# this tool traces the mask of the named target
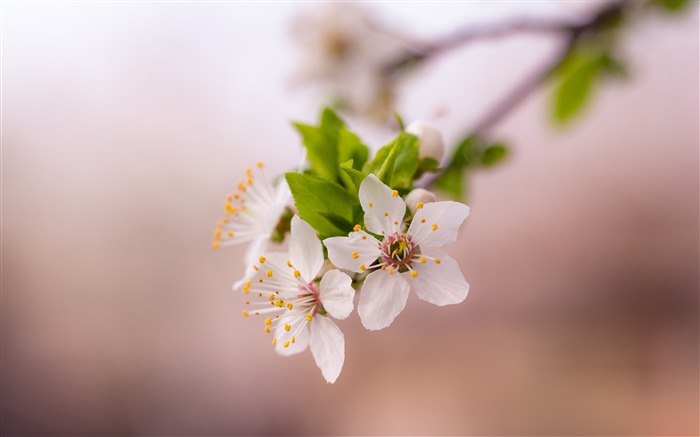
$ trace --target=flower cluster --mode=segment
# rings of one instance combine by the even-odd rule
[[[260,316],[277,352],[282,355],[292,355],[309,348],[325,379],[332,384],[339,377],[344,361],[344,337],[334,320],[346,319],[353,312],[355,296],[359,294],[358,311],[363,326],[370,330],[386,329],[404,308],[411,290],[421,299],[440,306],[462,302],[470,290],[456,262],[441,249],[457,240],[458,230],[470,212],[466,205],[453,201],[436,201],[434,194],[422,188],[415,188],[415,183],[424,173],[437,170],[443,150],[442,138],[434,127],[421,122],[409,127],[369,159],[369,150],[331,110],[325,110],[319,126],[297,125],[306,145],[309,167],[303,173],[291,172],[275,188],[263,173],[261,162],[256,168],[247,170],[247,179],[239,182],[237,190],[226,198],[224,218],[219,221],[214,234],[214,247],[250,241],[245,277],[234,285],[246,295],[244,316]],[[266,245],[279,230],[289,230],[287,251],[270,251]],[[296,213],[285,214],[288,208]]]

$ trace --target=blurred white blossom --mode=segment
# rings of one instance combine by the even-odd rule
[[[275,187],[265,174],[262,162],[258,162],[255,168],[246,168],[246,179],[238,181],[236,190],[228,195],[224,204],[225,215],[217,224],[212,245],[213,248],[245,243],[250,243],[245,256],[246,266],[245,276],[234,284],[233,288],[238,290],[253,273],[252,266],[258,254],[265,251],[284,210],[291,203],[291,193],[284,178]]]
[[[403,53],[401,40],[380,28],[369,16],[364,8],[359,4],[346,2],[329,2],[297,17],[292,27],[293,33],[299,48],[299,67],[294,81],[298,83],[320,85],[341,107],[359,115],[384,121],[392,114],[395,94],[393,80],[389,77],[387,67]]]

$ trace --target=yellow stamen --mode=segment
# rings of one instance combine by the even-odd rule
[[[274,300],[276,296],[275,293],[271,293],[269,296],[269,300],[272,301]]]
[[[357,224],[353,227],[354,232],[358,232],[362,229],[361,225]]]
[[[253,265],[253,269],[257,271],[259,270],[258,266],[257,265]]]
[[[287,324],[286,323],[284,327],[285,331],[289,332],[291,328],[291,325]]]
[[[311,321],[312,319],[312,315],[311,313],[307,313],[305,316],[305,317],[307,321]]]
[[[432,225],[432,230],[434,231],[438,229],[438,225],[435,223],[433,224]]]
[[[222,229],[218,228],[215,230],[214,237],[215,239],[219,239],[221,236],[221,230]]]
[[[259,261],[261,264],[265,262],[266,260],[266,259],[264,256],[260,256],[259,259]]]
[[[396,190],[392,190],[392,197],[398,197],[399,195],[398,191]]]
[[[230,230],[228,231],[227,232],[227,237],[229,238],[233,238],[234,236],[234,232]]]
[[[287,265],[290,269],[291,268],[293,267],[290,260],[287,260]]]
[[[272,321],[271,317],[267,317],[264,323],[267,325],[269,325],[273,322]]]
[[[249,315],[248,311],[244,310],[242,312],[243,317],[248,317]]]
[[[359,255],[357,251],[353,251],[351,255],[352,257],[352,258],[356,259],[360,256]]]
[[[365,271],[366,269],[366,268],[365,264],[360,264],[360,267],[359,265],[360,270]]]
[[[367,203],[370,208],[374,207],[373,206],[373,203],[370,201],[367,202]]]
[[[212,248],[215,249],[219,248],[220,247],[220,243],[219,241],[216,241],[212,242]]]
[[[295,336],[292,336],[291,339],[291,343],[295,343]]]
[[[412,270],[410,274],[410,276],[415,278],[418,274],[419,273],[415,270]]]
[[[257,163],[257,167],[259,168],[263,168],[263,163],[262,161],[258,161]]]
[[[423,202],[418,202],[416,205],[416,209],[420,209],[423,208],[424,205]]]
[[[295,270],[293,275],[294,275],[295,278],[299,278],[300,276],[300,271],[296,270]]]
[[[266,325],[264,328],[264,329],[266,333],[270,333],[271,332],[270,327],[271,326]]]
[[[389,275],[392,275],[394,270],[393,267],[389,267]]]
[[[277,338],[273,338],[273,340],[272,344],[275,345],[277,344]]]
[[[292,310],[293,306],[293,304],[292,303],[288,303],[287,306],[288,310]]]
[[[247,280],[244,285],[243,290],[244,293],[247,294],[249,293],[249,289],[251,284],[251,280]]]
[[[388,212],[385,212],[383,213],[385,217],[388,217]]]
[[[273,276],[273,271],[271,270],[267,270],[266,275],[269,279],[270,278]]]
[[[423,217],[420,221],[421,223],[425,223],[426,219],[424,218]]]
[[[422,263],[426,263],[426,261],[427,261],[425,257],[420,257],[419,262]]]
[[[287,341],[283,344],[284,348],[288,348],[290,344],[290,341]]]
[[[440,264],[441,262],[442,261],[438,258],[435,258],[434,261],[436,264]]]

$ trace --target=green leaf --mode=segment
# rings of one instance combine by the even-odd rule
[[[345,127],[343,120],[331,109],[327,107],[322,112],[321,116],[320,125],[323,129],[327,131],[327,134],[331,134],[335,133],[336,135],[339,130]]]
[[[330,139],[323,128],[297,123],[293,123],[294,127],[298,130],[302,137],[305,146],[307,150],[307,156],[312,172],[319,177],[331,181],[337,181],[337,161],[338,157],[337,144],[331,137]]]
[[[400,132],[398,136],[389,144],[381,148],[376,154],[374,159],[362,168],[365,173],[375,173],[381,181],[393,188],[400,189],[407,189],[411,187],[419,165],[418,152],[418,139],[414,135],[404,132]]]
[[[361,183],[367,175],[360,171],[353,168],[353,164],[352,160],[340,164],[341,174],[341,178],[350,191],[356,195],[358,194],[360,185]]]
[[[393,170],[391,176],[389,185],[393,188],[398,189],[408,189],[412,187],[413,180],[419,165],[419,151],[418,138],[411,134],[401,132],[398,137],[395,147],[397,151]]]
[[[663,9],[670,12],[677,12],[681,11],[689,5],[693,3],[692,1],[688,0],[654,0],[652,1]]]
[[[469,165],[473,163],[479,154],[475,145],[478,141],[472,136],[466,136],[459,144],[453,153],[452,158],[442,174],[437,177],[433,183],[441,191],[455,199],[461,200],[464,193],[463,184],[464,186],[464,174]]]
[[[354,223],[349,221],[343,217],[340,216],[334,213],[325,211],[322,211],[318,213],[326,219],[337,228],[343,230],[347,230],[344,235],[350,232],[354,227]]]
[[[405,131],[405,125],[404,121],[402,117],[398,112],[394,112],[394,116],[400,131]]]
[[[339,132],[338,141],[338,164],[346,163],[347,161],[352,160],[353,162],[353,168],[360,170],[368,159],[369,151],[368,147],[362,143],[361,139],[354,133],[342,127]]]
[[[392,140],[392,142],[378,150],[373,160],[366,162],[362,169],[362,171],[368,174],[372,173],[377,174],[377,173],[384,163],[394,145],[395,141],[396,140]]]
[[[504,144],[494,144],[487,147],[486,148],[481,156],[480,161],[481,165],[487,167],[493,166],[503,161],[507,157],[508,151]]]
[[[285,176],[293,196],[297,210],[301,218],[311,225],[324,237],[340,235],[345,235],[352,230],[352,224],[349,228],[339,227],[339,218],[352,223],[355,217],[355,209],[358,203],[358,199],[336,183],[327,181],[316,177],[292,172],[288,172]],[[329,213],[333,215],[333,219],[328,218]]]
[[[579,114],[589,100],[594,84],[605,63],[605,57],[598,49],[590,47],[582,47],[573,51],[562,64],[557,72],[561,79],[559,84],[555,91],[553,105],[553,115],[556,122],[563,123],[567,122]]]

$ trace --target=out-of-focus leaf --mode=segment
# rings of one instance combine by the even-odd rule
[[[489,167],[493,166],[501,162],[506,158],[508,154],[508,150],[505,145],[501,144],[492,144],[484,149],[482,156],[481,154],[480,162],[482,166]]]
[[[601,65],[601,71],[607,74],[608,76],[626,78],[628,75],[628,70],[625,64],[620,60],[609,53],[605,53],[600,59]]]
[[[398,125],[400,131],[404,131],[405,129],[405,125],[404,121],[402,117],[398,112],[394,112],[394,116]]]
[[[339,227],[340,219],[350,223],[354,221],[356,207],[358,202],[356,197],[351,194],[339,185],[316,177],[292,172],[285,175],[294,199],[297,210],[300,216],[324,237],[340,235],[346,235],[353,227],[346,228]],[[327,217],[330,213],[334,216],[332,220]]]
[[[652,0],[652,4],[655,4],[667,11],[674,12],[679,12],[686,8],[686,7],[694,2],[690,0]]]
[[[442,174],[433,181],[433,184],[441,191],[455,199],[461,200],[463,195],[464,175],[470,163],[474,161],[477,140],[472,136],[468,136],[461,141],[453,153],[452,158]]]
[[[561,77],[560,83],[555,90],[553,105],[553,116],[555,120],[560,123],[568,122],[582,110],[589,99],[595,80],[599,73],[602,65],[600,55],[592,55],[582,50],[577,50],[572,53],[559,69],[559,74]]]

